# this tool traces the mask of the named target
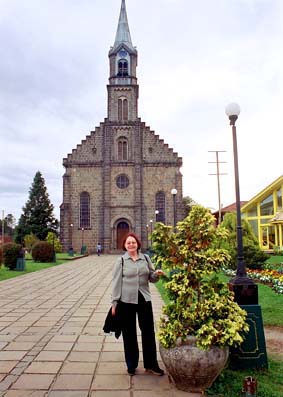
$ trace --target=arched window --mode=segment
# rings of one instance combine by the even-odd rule
[[[128,61],[125,59],[121,59],[120,61],[119,59],[118,66],[118,72],[117,76],[120,77],[127,77],[128,75]]]
[[[121,121],[127,121],[128,119],[128,101],[126,98],[122,97],[118,99],[118,120]]]
[[[123,137],[120,137],[117,143],[118,147],[117,149],[118,156],[118,160],[128,160],[128,142],[127,138]]]
[[[165,224],[166,219],[165,216],[165,193],[161,191],[157,193],[156,192],[155,201],[155,209],[159,211],[157,215],[156,213],[156,222],[161,222]]]
[[[90,228],[90,198],[89,193],[86,192],[82,192],[80,195],[80,228]]]

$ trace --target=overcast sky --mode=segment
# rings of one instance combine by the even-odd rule
[[[229,102],[238,102],[242,110],[237,123],[241,200],[249,200],[282,174],[282,130],[281,126],[283,97],[283,0],[126,0],[127,14],[133,43],[138,49],[138,82],[140,86],[139,117],[183,158],[183,194],[208,207],[218,209],[217,177],[208,174],[216,173],[216,155],[208,151],[220,151],[220,173],[227,174],[220,177],[221,201],[224,206],[235,202],[232,132],[224,109]],[[121,0],[0,0],[0,141],[1,145],[0,166],[0,209],[19,217],[28,197],[28,192],[36,172],[40,170],[44,176],[51,201],[55,207],[55,215],[59,218],[59,207],[62,201],[62,176],[64,172],[62,161],[107,115],[107,86],[109,74],[108,51],[114,43],[120,9]]]

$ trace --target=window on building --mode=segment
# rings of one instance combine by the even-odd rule
[[[128,160],[128,141],[126,137],[120,137],[118,140],[117,144],[118,154],[118,160]]]
[[[127,121],[128,119],[128,100],[125,98],[122,97],[118,99],[118,120],[121,121]]]
[[[123,174],[119,175],[116,179],[116,184],[118,188],[123,189],[127,188],[129,185],[129,179],[126,174]]]
[[[278,210],[282,210],[283,209],[282,206],[282,190],[281,188],[277,190],[277,208]]]
[[[159,211],[158,212],[156,215],[156,220],[157,222],[161,222],[165,224],[166,219],[165,214],[165,193],[161,191],[157,193],[155,197],[155,209]]]
[[[89,193],[85,192],[82,192],[80,196],[80,228],[90,228],[90,198]]]
[[[250,225],[253,231],[257,238],[258,236],[258,224],[257,220],[249,220],[248,222]]]
[[[248,217],[256,217],[257,215],[257,206],[252,207],[247,213]]]
[[[260,203],[260,212],[261,216],[269,215],[273,215],[274,213],[273,196],[272,194],[270,195]]]
[[[124,59],[120,59],[122,60],[119,60],[118,65],[118,72],[117,76],[120,77],[127,77],[128,75],[128,61]]]

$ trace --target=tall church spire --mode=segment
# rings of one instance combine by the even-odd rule
[[[132,44],[130,32],[127,17],[125,0],[122,0],[120,14],[117,31],[116,33],[115,42],[112,51],[116,49],[119,45],[124,44],[131,50],[135,50]]]

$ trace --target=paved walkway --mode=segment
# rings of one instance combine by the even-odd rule
[[[200,396],[176,390],[169,381],[167,376],[161,377],[144,373],[142,362],[136,376],[127,376],[121,338],[117,341],[114,336],[104,335],[102,328],[110,303],[112,267],[116,256],[90,256],[48,269],[20,276],[0,283],[0,397],[112,397],[163,397]],[[157,321],[161,311],[162,302],[158,292],[153,285],[152,289],[155,317]]]

